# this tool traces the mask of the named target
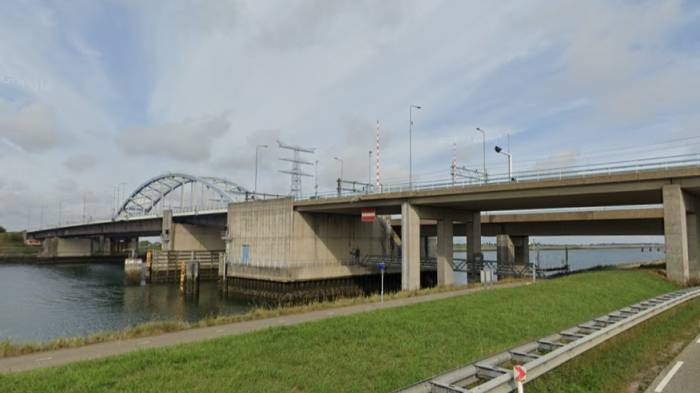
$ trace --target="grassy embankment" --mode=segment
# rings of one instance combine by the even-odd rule
[[[696,299],[675,308],[616,337],[527,385],[526,390],[530,392],[579,392],[583,393],[606,392],[643,392],[663,369],[668,364],[678,355],[687,344],[696,337],[700,328],[700,299]]]
[[[551,333],[638,301],[674,289],[673,285],[647,272],[633,271],[603,271],[574,275],[529,286],[481,292],[465,296],[279,328],[192,344],[138,352],[107,359],[0,377],[0,391],[153,391],[184,392],[234,391],[341,392],[389,391],[418,380]]]
[[[24,243],[24,237],[22,232],[6,232],[4,233],[0,233],[0,257],[12,257],[17,256],[21,257],[28,256],[32,256],[37,254],[41,251],[41,247],[37,246],[29,246]]]
[[[123,330],[102,332],[87,336],[58,338],[44,342],[14,342],[8,339],[0,341],[0,358],[27,354],[36,352],[70,348],[111,341],[133,338],[139,338],[195,328],[207,327],[239,322],[263,319],[329,309],[380,302],[380,297],[377,293],[373,295],[350,298],[341,298],[331,301],[320,301],[297,305],[271,306],[263,306],[255,308],[248,312],[241,314],[211,316],[195,322],[172,320],[146,322]],[[463,285],[426,288],[414,291],[404,291],[388,293],[383,297],[386,301],[470,289],[478,289],[482,288],[480,284]],[[506,279],[500,281],[494,288],[504,285],[523,283],[529,283],[529,279]]]

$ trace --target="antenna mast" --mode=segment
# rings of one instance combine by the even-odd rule
[[[278,140],[277,142],[280,149],[285,149],[293,152],[292,158],[280,158],[281,161],[286,161],[291,163],[291,170],[281,170],[278,172],[291,175],[291,179],[290,196],[296,199],[301,197],[302,193],[302,176],[309,177],[313,177],[313,175],[303,172],[302,165],[314,166],[313,162],[308,161],[301,159],[301,153],[307,153],[312,154],[315,152],[315,148],[304,148],[304,147],[288,145]]]

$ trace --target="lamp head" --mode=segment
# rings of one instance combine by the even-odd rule
[[[502,148],[498,146],[495,146],[495,149],[496,153],[500,153],[502,150]]]

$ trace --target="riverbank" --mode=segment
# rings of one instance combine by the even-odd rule
[[[41,246],[36,246],[25,244],[24,239],[24,234],[21,232],[5,232],[0,234],[0,262],[4,260],[8,260],[12,258],[24,259],[27,258],[35,258],[41,251]]]
[[[662,243],[607,243],[603,244],[529,244],[529,251],[535,251],[568,250],[572,251],[577,250],[598,250],[621,249],[632,249],[655,250],[664,250],[666,246]],[[482,243],[482,251],[496,251],[496,244],[492,243]],[[466,244],[462,243],[456,243],[454,246],[454,252],[466,252]]]
[[[153,389],[172,391],[303,391],[307,392],[388,391],[551,333],[633,303],[675,289],[675,285],[644,271],[604,271],[578,274],[521,287],[486,291],[396,308],[327,319],[290,327],[277,327],[257,332],[168,348],[140,351],[109,359],[3,376],[0,380],[0,389],[19,391],[148,391]]]
[[[367,304],[376,304],[380,302],[380,295],[376,295],[347,298],[339,298],[333,301],[313,302],[308,304],[273,307],[257,307],[246,313],[233,315],[221,315],[205,318],[196,322],[179,321],[156,321],[139,324],[130,328],[117,331],[104,332],[82,337],[70,337],[53,339],[46,342],[14,342],[10,340],[0,340],[0,358],[16,356],[39,352],[78,347],[94,344],[137,338],[144,338],[172,332],[244,322],[305,313],[323,310],[328,310]],[[475,291],[486,289],[508,287],[515,285],[524,285],[530,283],[529,279],[506,279],[489,288],[476,284],[427,288],[415,291],[403,291],[384,294],[384,300],[389,301],[410,298],[420,298],[428,296],[441,294],[458,296],[466,291]]]

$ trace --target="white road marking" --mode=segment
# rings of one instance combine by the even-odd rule
[[[53,358],[51,357],[46,357],[42,358],[39,358],[34,361],[38,362],[50,360]]]
[[[150,340],[144,340],[136,343],[138,344],[136,345],[146,345],[150,343]]]
[[[700,344],[700,338],[698,338],[699,339],[695,342],[699,344]]]
[[[669,372],[662,380],[659,384],[654,391],[656,393],[661,393],[666,386],[684,363],[683,361],[678,361]]]

